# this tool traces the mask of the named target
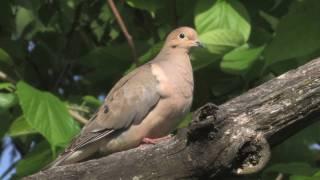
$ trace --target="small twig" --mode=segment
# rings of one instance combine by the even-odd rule
[[[76,105],[68,105],[68,109],[80,112],[89,113],[90,113],[89,109],[87,108]]]
[[[126,38],[129,45],[131,49],[133,58],[135,64],[138,65],[138,61],[137,57],[134,43],[132,37],[129,33],[125,24],[122,18],[113,1],[114,0],[107,0],[108,3],[121,29],[123,33]]]
[[[77,112],[73,110],[69,109],[68,111],[73,118],[82,124],[87,124],[89,120],[88,120],[82,116]]]
[[[5,73],[1,71],[0,72],[0,79],[6,81],[10,82],[14,84],[16,84],[16,81],[10,77]]]
[[[276,178],[275,180],[282,180],[283,178],[283,174],[281,173],[279,173]]]

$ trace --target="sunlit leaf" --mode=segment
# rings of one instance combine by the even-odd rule
[[[56,146],[63,146],[67,144],[73,136],[79,132],[79,126],[70,116],[63,102],[62,102],[56,97],[50,93],[41,91],[36,89],[29,85],[24,82],[20,81],[17,85],[17,92],[23,112],[24,116],[31,127],[35,129],[45,137],[49,141],[51,145]]]
[[[204,33],[199,36],[200,40],[211,53],[216,54],[223,54],[230,50],[237,47],[241,45],[245,42],[241,36],[238,32],[226,29],[216,29],[218,30],[214,30]]]
[[[248,47],[248,45],[244,45],[224,55],[223,59],[221,62],[220,66],[223,71],[231,74],[240,75],[246,72],[251,66],[256,59],[258,59],[262,52],[264,48],[264,46],[253,48]]]
[[[243,39],[241,40],[245,42],[248,38],[250,34],[250,30],[251,28],[247,11],[243,5],[238,1],[232,0],[226,1],[228,0],[218,0],[214,1],[210,0],[202,0],[198,2],[195,13],[195,25],[198,32],[201,35],[208,32],[213,32],[217,30],[225,30],[229,32],[233,31],[234,35],[236,33]]]

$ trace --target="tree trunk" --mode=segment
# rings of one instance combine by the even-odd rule
[[[186,128],[180,129],[175,137],[155,145],[144,145],[134,149],[113,154],[102,158],[71,165],[56,167],[30,176],[24,179],[194,179],[216,177],[223,173],[232,171],[239,174],[253,173],[263,168],[269,158],[269,145],[274,146],[311,123],[320,115],[320,57],[299,68],[288,72],[251,90],[244,94],[217,107],[212,104],[208,104],[195,111],[192,123]]]

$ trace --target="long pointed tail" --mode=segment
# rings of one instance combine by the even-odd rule
[[[62,165],[72,163],[67,161],[67,159],[75,152],[69,151],[71,152],[64,153],[60,155],[52,162],[45,166],[42,170],[44,170],[52,168],[57,166],[61,166]]]

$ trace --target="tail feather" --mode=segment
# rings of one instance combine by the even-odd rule
[[[66,164],[66,162],[65,162],[73,153],[73,151],[69,151],[71,152],[65,153],[63,154],[58,156],[54,161],[45,166],[42,170],[45,170],[56,167],[56,166],[60,166]]]

